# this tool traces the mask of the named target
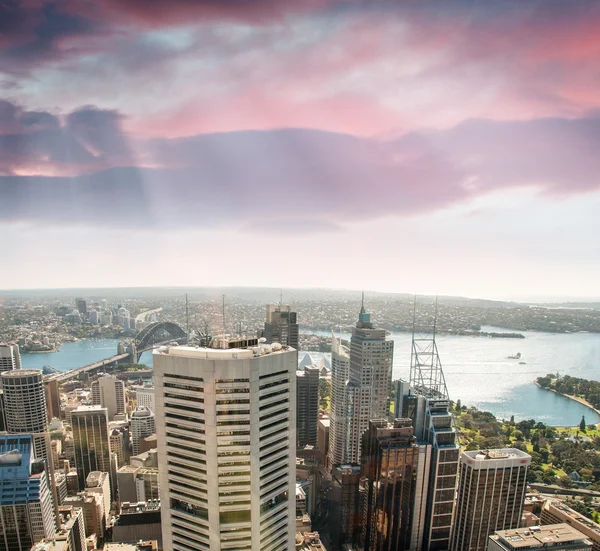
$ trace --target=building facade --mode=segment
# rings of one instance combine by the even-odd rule
[[[156,409],[155,404],[155,392],[153,387],[140,387],[136,389],[136,395],[137,407],[143,406],[149,408],[154,414]]]
[[[525,496],[528,469],[531,462],[531,456],[520,450],[511,448],[497,450],[467,451],[462,453],[460,460],[460,475],[451,551],[485,551],[488,544],[489,536],[495,532],[519,528]]]
[[[332,334],[331,388],[330,417],[329,454],[329,463],[330,467],[347,463],[346,445],[347,435],[347,392],[346,387],[348,382],[350,357],[350,352],[348,347],[342,344],[342,340]]]
[[[358,322],[352,330],[350,345],[348,382],[346,389],[346,401],[348,416],[346,420],[347,427],[346,454],[345,461],[352,463],[360,463],[361,453],[362,435],[367,430],[370,419],[387,419],[390,414],[389,398],[391,385],[394,344],[392,340],[387,338],[385,329],[373,328],[370,318],[363,305],[360,312]]]
[[[296,376],[297,395],[296,396],[296,427],[297,447],[302,448],[308,445],[317,446],[317,431],[319,408],[319,379],[320,371],[318,367],[307,367],[302,371],[297,371]]]
[[[0,343],[0,372],[10,371],[16,369],[21,369],[21,365],[20,354],[19,350],[18,345],[13,345],[4,343]]]
[[[417,479],[418,473],[419,448],[414,432],[411,419],[396,419],[391,423],[384,419],[370,420],[369,427],[363,436],[361,473],[363,478],[362,489],[364,493],[363,518],[363,543],[365,551],[402,551],[414,549],[412,531],[416,493],[419,483]]]
[[[138,455],[140,452],[140,443],[142,439],[155,433],[155,416],[151,409],[145,406],[138,406],[131,416],[131,429],[132,451],[133,455]]]
[[[0,435],[0,549],[8,551],[29,551],[34,544],[46,538],[54,536],[56,532],[55,512],[48,471],[44,460],[34,458],[33,441],[31,435]]]
[[[125,413],[126,411],[125,389],[124,382],[111,375],[104,375],[91,383],[92,397],[92,401],[93,405],[99,405],[106,408],[109,420],[113,420],[115,415]]]
[[[259,344],[257,339],[213,339],[209,348],[174,347],[155,350],[153,357],[155,379],[159,477],[161,493],[163,546],[166,551],[213,550],[231,548],[243,550],[284,551],[294,548],[295,524],[296,378],[297,352],[278,345]]]
[[[267,339],[267,343],[278,343],[289,346],[297,350],[299,345],[299,327],[297,321],[297,313],[293,312],[290,305],[277,304],[279,305],[268,304],[266,312],[266,318],[263,336]]]
[[[110,444],[108,428],[108,416],[106,408],[99,406],[80,406],[72,412],[72,423],[75,463],[78,479],[79,489],[83,489],[88,475],[94,471],[109,473],[111,469],[110,456]]]

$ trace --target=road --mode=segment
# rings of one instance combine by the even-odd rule
[[[146,317],[152,314],[153,313],[157,313],[163,310],[163,309],[164,308],[160,307],[155,309],[145,311],[137,315],[135,319],[136,323],[136,328],[138,323],[144,322],[146,321]]]
[[[106,364],[123,359],[130,355],[126,353],[117,355],[78,368],[72,369],[72,370],[51,376],[52,379],[57,380],[61,383],[73,378],[83,372],[90,371],[96,369],[104,364]]]

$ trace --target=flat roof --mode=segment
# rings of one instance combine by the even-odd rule
[[[2,372],[2,377],[10,377],[37,376],[42,376],[42,370],[28,369],[16,369],[14,370],[6,371]]]
[[[492,537],[513,549],[530,548],[544,548],[559,544],[565,544],[586,541],[590,543],[583,534],[565,523],[560,524],[546,525],[500,531],[496,532]]]

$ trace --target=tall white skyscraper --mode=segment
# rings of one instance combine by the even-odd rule
[[[92,397],[93,405],[99,405],[107,409],[108,417],[112,421],[117,413],[124,413],[126,404],[125,397],[125,387],[122,381],[111,375],[104,375],[91,383]]]
[[[131,433],[132,449],[133,455],[138,455],[140,452],[140,440],[155,433],[155,415],[148,407],[140,406],[131,414]]]
[[[332,334],[331,388],[330,431],[329,453],[330,457],[329,463],[332,465],[339,465],[347,462],[346,457],[346,437],[348,424],[347,423],[347,388],[350,358],[350,352],[348,348],[342,344],[341,339]]]
[[[21,363],[19,350],[18,345],[14,345],[2,343],[0,343],[0,372],[2,372],[17,369],[21,369]]]
[[[153,357],[155,380],[159,475],[161,498],[163,546],[166,551],[216,550],[229,549],[272,551],[287,551],[295,548],[295,475],[296,421],[295,416],[297,352],[277,344],[259,344],[258,339],[214,339],[208,348],[174,347],[155,350]]]
[[[346,461],[350,463],[359,463],[361,458],[361,440],[363,433],[368,429],[370,419],[388,419],[390,411],[390,404],[389,399],[391,386],[394,342],[386,337],[386,330],[374,327],[370,320],[370,314],[365,312],[364,303],[360,312],[358,321],[352,332],[350,347],[347,395],[348,428],[346,444]]]

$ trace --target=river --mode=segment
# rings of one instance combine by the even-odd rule
[[[584,414],[588,423],[600,423],[600,416],[579,403],[538,388],[533,383],[536,377],[557,372],[583,378],[600,380],[600,335],[583,333],[561,334],[534,332],[522,332],[526,339],[505,339],[443,335],[438,336],[437,343],[450,395],[453,400],[461,399],[462,404],[493,412],[498,418],[508,418],[513,414],[516,420],[533,418],[551,425],[577,425]],[[64,344],[58,352],[39,354],[22,354],[23,368],[39,368],[49,364],[62,372],[116,354],[118,339],[104,339],[92,341],[81,341]],[[411,334],[394,332],[391,336],[395,343],[393,378],[408,378],[410,364]],[[145,352],[140,362],[152,366],[151,353]],[[525,365],[507,357],[520,351]],[[482,330],[500,332],[509,330],[489,327]],[[318,361],[324,355],[311,352],[314,359]],[[303,358],[305,353],[300,351],[299,358]]]

